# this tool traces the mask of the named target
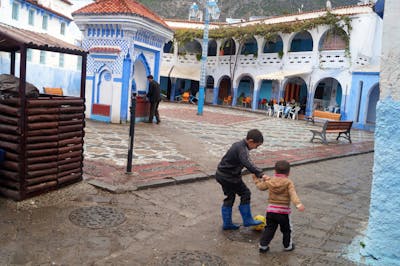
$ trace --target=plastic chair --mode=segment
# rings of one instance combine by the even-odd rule
[[[274,104],[274,116],[275,114],[277,118],[281,116],[282,116],[283,112],[283,106],[277,105],[279,104]]]
[[[288,118],[292,118],[294,121],[294,119],[298,119],[298,113],[300,110],[301,109],[300,106],[297,106],[291,110],[288,115]]]
[[[245,97],[244,99],[243,97],[242,104],[243,105],[245,106],[243,107],[247,107],[247,104],[250,108],[251,106],[251,98],[249,97]]]
[[[223,104],[230,105],[231,105],[232,101],[232,96],[230,95],[226,97],[224,97],[223,102]]]
[[[267,100],[268,99],[264,98],[260,101],[260,105],[261,109],[266,109],[267,105]]]
[[[271,105],[270,107],[267,103],[266,108],[266,112],[267,116],[272,116],[273,114],[273,110]]]
[[[190,93],[188,92],[184,92],[182,95],[182,100],[180,101],[185,102],[189,103],[190,99]]]

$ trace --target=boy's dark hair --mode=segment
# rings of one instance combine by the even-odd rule
[[[148,75],[147,78],[149,79],[153,79],[153,76],[152,75]]]
[[[289,174],[290,170],[290,163],[288,161],[284,160],[279,160],[281,161],[277,161],[275,165],[275,170],[277,174]]]
[[[263,143],[263,136],[261,132],[257,129],[251,129],[253,130],[249,130],[246,137],[247,140],[251,139],[254,141],[252,142],[259,143]]]

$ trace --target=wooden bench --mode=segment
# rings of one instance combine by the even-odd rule
[[[317,110],[314,110],[312,116],[304,116],[304,119],[308,122],[312,122],[314,125],[314,123],[316,119],[329,120],[336,121],[340,121],[341,115],[341,114],[329,112]]]
[[[328,144],[326,137],[326,134],[331,133],[337,133],[338,135],[336,139],[337,140],[341,137],[345,138],[346,139],[352,144],[350,132],[352,125],[353,121],[336,121],[326,120],[322,128],[322,130],[310,130],[313,134],[313,135],[310,141],[311,143],[315,139],[321,140],[323,144]]]
[[[43,89],[45,94],[55,95],[62,96],[63,96],[63,90],[64,89],[60,88],[44,87]]]

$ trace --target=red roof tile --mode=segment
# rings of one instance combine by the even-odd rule
[[[89,14],[129,14],[141,16],[149,19],[168,28],[169,28],[162,18],[152,11],[140,3],[133,0],[97,0],[97,1],[81,8],[73,12],[73,15],[82,14],[82,15]]]

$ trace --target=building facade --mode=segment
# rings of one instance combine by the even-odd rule
[[[148,88],[147,76],[151,74],[158,81],[164,44],[173,38],[173,32],[163,20],[151,11],[139,3],[131,0],[104,0],[89,4],[73,12],[74,20],[83,34],[82,46],[89,52],[87,68],[86,98],[87,118],[108,122],[117,123],[129,121],[128,108],[131,103],[131,93],[135,92],[141,95],[145,94]]]
[[[360,5],[281,16],[229,25],[231,27],[241,27],[265,25],[278,27],[292,23],[316,21],[319,17],[334,16],[343,19],[334,27],[330,24],[319,24],[307,30],[287,32],[280,32],[273,40],[260,36],[254,35],[243,40],[236,37],[225,39],[211,39],[209,43],[207,63],[207,84],[205,102],[216,105],[222,104],[229,95],[232,99],[231,106],[242,106],[243,97],[251,98],[251,104],[243,105],[254,110],[266,108],[260,103],[272,100],[279,102],[282,97],[286,103],[293,99],[301,106],[303,115],[310,115],[314,109],[340,113],[342,120],[353,120],[356,128],[373,129],[375,124],[376,104],[379,97],[379,64],[381,48],[382,20],[374,11],[371,4]],[[189,91],[194,95],[198,89],[198,83],[200,72],[201,38],[183,43],[169,43],[165,45],[161,69],[161,84],[169,99],[173,100],[184,91]],[[175,30],[186,28],[201,28],[203,23],[172,20],[167,20],[168,25]],[[219,26],[214,24],[211,29]]]
[[[14,27],[41,33],[49,35],[72,44],[79,45],[80,37],[73,33],[74,24],[71,17],[72,3],[67,0],[41,0],[37,1],[29,0],[14,0],[8,1],[0,0],[0,23],[10,25]],[[33,84],[43,93],[43,87],[61,87],[66,95],[79,96],[80,86],[80,82],[81,58],[77,56],[45,51],[41,51],[33,49],[28,49],[27,54],[27,81]],[[9,73],[10,67],[10,62],[9,54],[5,53],[0,53],[0,73]],[[17,71],[20,66],[16,66]],[[62,14],[59,10],[63,10]]]

